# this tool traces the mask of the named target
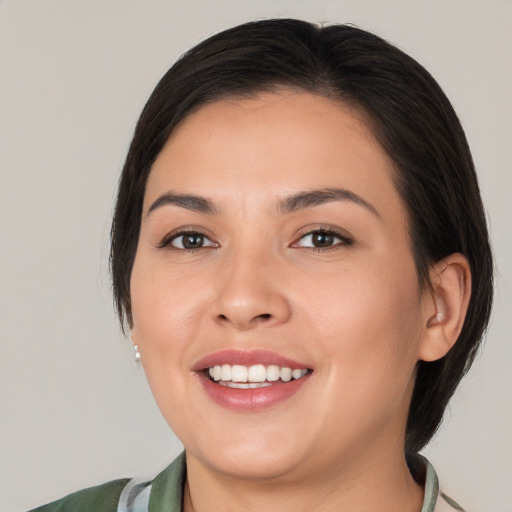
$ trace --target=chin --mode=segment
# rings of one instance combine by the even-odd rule
[[[221,440],[210,440],[206,446],[194,445],[189,448],[185,445],[188,454],[216,472],[239,479],[266,480],[274,480],[284,479],[294,473],[301,464],[305,454],[297,450],[297,443],[292,441],[290,436],[286,439],[279,435],[270,437],[254,435],[247,433],[242,436],[227,435]]]
[[[252,450],[249,452],[242,450],[238,454],[234,449],[231,453],[223,453],[220,457],[210,458],[214,460],[204,460],[205,463],[215,471],[239,479],[246,480],[273,481],[282,480],[294,473],[299,463],[286,456],[273,453],[255,452]]]

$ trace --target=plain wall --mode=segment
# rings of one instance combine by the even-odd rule
[[[496,304],[484,351],[452,402],[441,431],[426,452],[438,470],[444,489],[472,512],[512,512],[512,371],[511,317],[512,309],[512,57],[512,1],[451,1],[193,0],[31,1],[0,1],[0,247],[0,510],[16,512],[50,501],[74,490],[119,477],[155,474],[181,450],[154,404],[141,369],[132,363],[131,343],[121,335],[113,312],[108,269],[108,233],[117,179],[138,114],[157,80],[178,56],[201,39],[233,24],[264,17],[291,16],[316,21],[355,23],[396,43],[430,69],[452,100],[466,130],[479,173],[490,224],[498,270]]]

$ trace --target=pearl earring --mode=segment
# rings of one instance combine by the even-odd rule
[[[134,353],[134,361],[136,364],[140,363],[141,355],[138,348],[138,345],[134,345],[133,347]]]

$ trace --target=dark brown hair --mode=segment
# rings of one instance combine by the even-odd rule
[[[440,425],[445,408],[461,379],[471,366],[490,316],[493,286],[493,265],[485,217],[473,163],[465,135],[451,104],[430,74],[414,60],[396,47],[377,36],[355,27],[344,25],[319,26],[299,20],[279,19],[249,23],[226,30],[204,41],[182,56],[157,85],[140,116],[121,176],[111,235],[111,266],[115,302],[121,323],[131,325],[130,277],[137,247],[145,187],[152,165],[177,124],[201,106],[228,96],[247,96],[284,87],[312,92],[356,106],[366,115],[374,135],[395,163],[396,185],[408,210],[412,248],[420,283],[428,287],[428,267],[451,253],[460,252],[469,260],[472,276],[472,295],[462,331],[456,344],[443,359],[432,362],[419,362],[416,382],[407,424],[406,451],[418,451],[429,441]]]

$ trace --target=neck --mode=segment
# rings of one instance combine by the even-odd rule
[[[289,512],[321,510],[325,512],[348,510],[352,512],[366,512],[375,510],[388,511],[419,512],[423,498],[423,489],[413,479],[408,469],[402,450],[394,452],[392,458],[388,452],[382,457],[373,453],[371,457],[350,458],[350,463],[327,468],[320,475],[318,470],[307,475],[296,475],[284,477],[278,481],[273,481],[237,478],[220,473],[202,463],[187,453],[187,480],[184,497],[184,512],[254,512],[264,510],[268,512]]]

